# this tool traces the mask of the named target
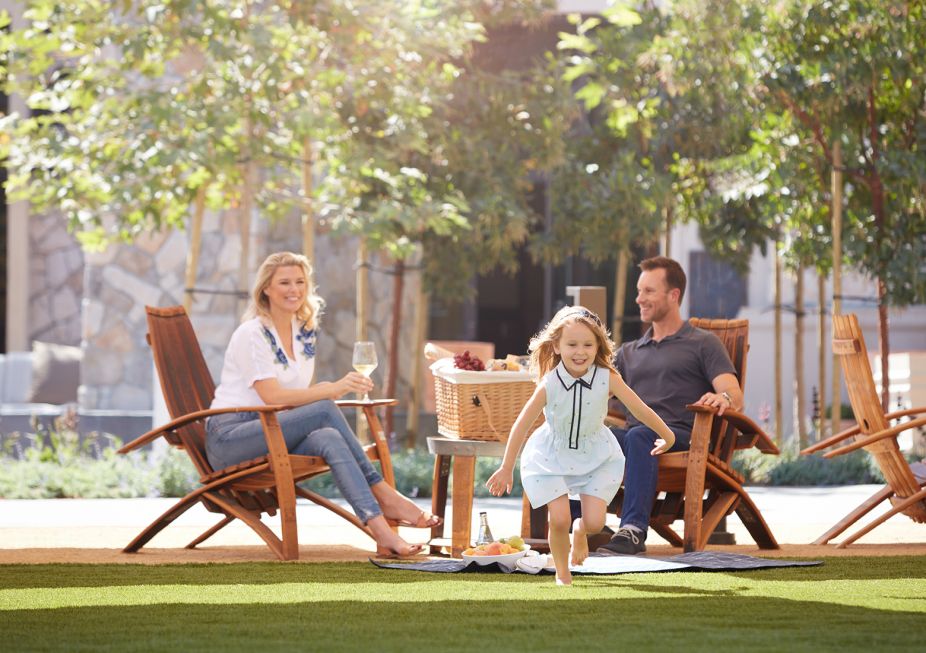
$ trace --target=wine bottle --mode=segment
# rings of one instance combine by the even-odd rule
[[[488,522],[486,512],[480,512],[480,525],[477,539],[475,543],[476,545],[487,544],[494,541]]]

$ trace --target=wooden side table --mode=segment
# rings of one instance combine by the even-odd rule
[[[435,462],[432,489],[432,513],[445,518],[450,471],[453,470],[451,538],[446,538],[444,524],[433,527],[431,533],[430,554],[440,554],[443,547],[449,547],[453,558],[460,558],[463,551],[470,546],[475,478],[475,462],[477,457],[503,458],[506,444],[495,441],[464,440],[441,437],[427,437],[429,452],[435,455]],[[526,506],[522,514],[521,536],[529,543],[546,544],[546,533],[538,534],[531,532],[546,527],[546,514],[544,506],[537,511],[532,511],[524,498]],[[541,523],[537,517],[543,517]],[[535,528],[531,525],[536,521]]]

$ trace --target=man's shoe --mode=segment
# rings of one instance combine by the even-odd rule
[[[608,555],[636,555],[646,551],[644,534],[634,529],[626,528],[620,528],[607,544],[597,548],[596,552]]]
[[[601,532],[587,536],[589,551],[595,551],[600,547],[604,546],[610,542],[611,538],[614,534],[614,531],[609,527],[605,525]]]

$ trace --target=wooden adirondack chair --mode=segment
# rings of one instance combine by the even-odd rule
[[[696,413],[689,451],[659,455],[657,497],[650,519],[650,526],[673,546],[683,547],[686,552],[703,550],[710,535],[724,517],[735,511],[760,548],[775,549],[779,547],[771,531],[742,485],[745,478],[731,466],[735,451],[755,447],[764,453],[777,455],[780,451],[766,433],[746,415],[727,409],[721,417],[711,408],[689,404],[688,409]],[[744,383],[748,348],[748,320],[732,320],[691,318],[690,322],[693,326],[711,331],[719,337],[727,349],[736,370],[741,387]],[[530,518],[522,518],[524,528],[529,529],[532,542],[545,536],[546,525],[545,508],[530,511]],[[623,496],[622,488],[608,509],[619,515]],[[680,518],[684,518],[684,534],[681,538],[669,525]]]
[[[839,544],[836,548],[844,548],[898,513],[903,513],[918,523],[926,523],[926,465],[920,463],[908,464],[898,447],[897,436],[905,431],[926,425],[926,417],[919,417],[891,427],[890,421],[926,412],[926,406],[884,413],[873,378],[864,337],[855,314],[833,316],[833,351],[840,359],[851,405],[857,424],[851,428],[834,435],[803,450],[801,454],[809,454],[826,449],[853,436],[855,441],[823,454],[826,459],[863,448],[872,455],[888,483],[814,542],[822,545],[843,532],[887,498],[894,505],[891,509]]]
[[[123,551],[129,553],[138,551],[153,537],[192,506],[201,502],[206,509],[222,516],[221,520],[190,543],[186,548],[194,548],[236,519],[242,520],[263,539],[277,557],[283,560],[299,559],[295,506],[296,496],[304,497],[332,511],[369,534],[369,530],[356,516],[327,499],[300,487],[295,483],[329,471],[323,458],[288,454],[276,413],[291,406],[262,406],[231,409],[209,409],[214,394],[215,386],[189,319],[183,307],[156,308],[147,306],[148,331],[147,339],[151,347],[166,404],[172,421],[139,437],[121,448],[118,453],[127,453],[163,436],[170,444],[186,451],[200,474],[200,486],[184,497],[142,531]],[[259,412],[270,454],[225,469],[213,470],[207,459],[205,449],[205,419],[211,415],[242,411]],[[368,458],[380,461],[384,480],[394,486],[394,479],[389,450],[374,407],[397,404],[392,398],[369,402],[337,401],[340,406],[361,408],[369,424],[373,443],[365,447]],[[281,538],[260,520],[263,512],[272,516],[279,510],[281,514]]]

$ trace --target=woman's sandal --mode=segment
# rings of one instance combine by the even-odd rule
[[[384,559],[396,559],[405,560],[420,559],[420,555],[425,549],[425,544],[410,544],[408,554],[400,554],[396,549],[389,547],[382,547],[377,544],[376,553],[376,557]]]
[[[388,520],[392,525],[399,526],[417,528],[431,528],[442,525],[443,519],[436,515],[422,511],[419,512],[418,519],[414,522],[406,520],[388,518]]]

